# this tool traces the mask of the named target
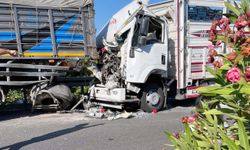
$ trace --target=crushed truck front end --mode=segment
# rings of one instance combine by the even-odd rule
[[[148,9],[148,4],[146,0],[142,1],[134,1],[123,8],[112,17],[110,21],[97,36],[97,45],[100,50],[100,64],[95,69],[95,75],[99,80],[101,84],[91,87],[90,97],[91,101],[99,104],[100,105],[118,108],[118,107],[122,108],[127,103],[135,103],[143,105],[143,110],[150,112],[154,109],[161,110],[165,105],[165,99],[166,89],[164,88],[165,80],[168,74],[167,71],[168,42],[167,23],[164,17],[157,16]]]

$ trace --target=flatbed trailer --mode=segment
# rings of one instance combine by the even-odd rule
[[[81,61],[86,58],[94,58],[98,57],[96,52],[94,14],[93,0],[35,0],[0,0],[0,48],[3,48],[17,50],[19,56],[15,57],[8,55],[0,56],[0,102],[5,102],[6,90],[13,88],[24,88],[31,92],[36,88],[36,92],[30,93],[32,103],[35,104],[36,98],[40,91],[54,85],[65,83],[69,83],[69,80],[74,81],[80,79],[66,78],[67,71],[74,70]],[[85,80],[83,76],[81,80]]]

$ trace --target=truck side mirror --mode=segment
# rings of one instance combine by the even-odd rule
[[[145,15],[142,19],[140,28],[139,33],[140,36],[147,36],[149,25],[150,18],[146,16]]]
[[[138,46],[141,47],[145,45],[146,45],[147,38],[145,37],[147,36],[139,36],[139,40],[138,38],[139,42],[138,40]]]

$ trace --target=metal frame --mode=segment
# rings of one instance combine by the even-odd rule
[[[11,59],[13,60],[26,58],[27,59],[66,59],[85,58],[85,56],[84,55],[79,57],[78,56],[60,57],[58,55],[58,50],[55,32],[55,24],[54,20],[56,19],[54,15],[53,14],[54,11],[72,11],[76,14],[77,14],[81,17],[81,21],[82,27],[81,29],[84,37],[82,46],[78,48],[83,54],[86,54],[86,57],[90,56],[94,56],[91,58],[95,58],[98,56],[96,50],[95,34],[94,15],[94,11],[93,4],[91,3],[87,5],[83,6],[80,6],[76,8],[67,8],[35,7],[25,6],[13,4],[8,4],[10,5],[0,3],[0,6],[3,7],[10,8],[11,14],[12,12],[11,18],[12,16],[13,27],[15,34],[17,50],[18,50],[19,56],[14,58],[12,57],[7,56],[7,57],[2,56],[0,59]],[[24,9],[22,8],[37,9],[48,11],[47,12],[48,21],[47,22],[50,29],[50,33],[49,34],[51,38],[52,50],[52,56],[50,57],[46,57],[41,56],[37,57],[36,56],[32,57],[22,55],[24,51],[24,47],[26,43],[22,43],[23,41],[21,33],[22,30],[19,18],[21,14],[19,14],[19,9]],[[67,49],[70,50],[70,48]]]
[[[6,71],[0,71],[0,76],[6,77],[6,80],[4,80],[0,81],[0,86],[26,86],[36,84],[43,82],[52,82],[54,76],[65,76],[67,71],[71,68],[68,67],[60,66],[38,65],[26,64],[17,63],[13,63],[10,61],[6,63],[0,63],[0,68],[5,68]],[[12,78],[13,76],[18,77],[37,77],[37,81],[33,79],[32,81],[27,78],[27,81],[21,81],[11,80],[11,76]],[[17,70],[11,71],[11,69],[21,69],[21,71],[15,71]],[[25,70],[29,70],[30,71],[25,71]]]
[[[82,8],[81,13],[82,20],[82,24],[83,32],[85,36],[84,43],[85,41],[85,50],[87,55],[93,57],[91,58],[97,59],[99,55],[98,54],[96,50],[96,44],[95,37],[96,31],[94,27],[95,27],[94,20],[95,19],[94,16],[95,11],[94,11],[93,7],[89,7],[94,4],[90,4]]]
[[[60,70],[64,71],[69,70],[69,67],[65,66],[67,67],[63,66],[56,66],[40,65],[24,64],[18,63],[14,63],[10,64],[6,63],[0,63],[0,69],[1,67],[12,68],[18,68],[33,69],[42,69],[46,70],[47,69]]]
[[[15,26],[16,38],[17,42],[18,52],[20,54],[22,54],[23,51],[21,42],[21,38],[19,25],[18,20],[17,8],[14,6],[14,20]]]
[[[48,11],[49,20],[50,30],[50,34],[52,41],[53,56],[57,56],[58,54],[56,43],[55,34],[54,27],[54,23],[52,11],[50,8]]]

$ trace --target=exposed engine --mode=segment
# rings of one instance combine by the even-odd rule
[[[100,54],[100,58],[99,63],[96,67],[92,68],[91,69],[96,77],[100,80],[101,84],[103,84],[106,88],[111,89],[120,87],[124,87],[124,82],[122,79],[121,67],[121,55],[118,47],[109,47],[105,46],[107,47],[101,49]]]
[[[118,55],[117,53],[113,52],[107,53],[109,52],[105,52],[101,61],[102,61],[103,65],[101,69],[102,75],[102,83],[106,86],[110,88],[119,87],[122,85],[120,83],[121,81],[120,64],[121,60]]]

